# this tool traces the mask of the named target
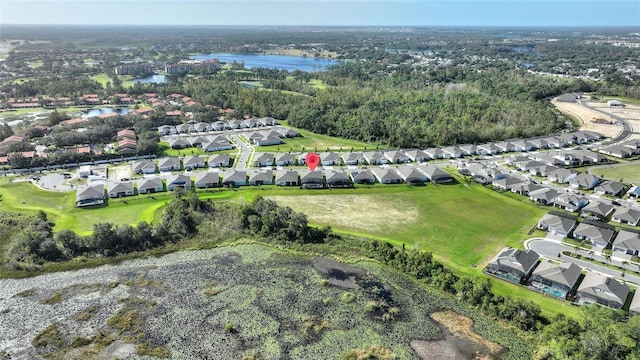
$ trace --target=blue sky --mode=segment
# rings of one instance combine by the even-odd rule
[[[164,25],[318,25],[387,26],[640,26],[640,1],[634,0],[406,0],[196,0],[0,0],[0,24],[97,24]]]

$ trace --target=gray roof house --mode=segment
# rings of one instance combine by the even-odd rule
[[[290,128],[282,127],[277,127],[276,130],[283,136],[288,138],[297,137],[301,136],[302,135],[298,132]]]
[[[306,188],[315,189],[324,188],[324,177],[322,172],[317,170],[313,171],[304,170],[304,171],[300,173],[300,184],[302,188]]]
[[[274,154],[270,153],[256,153],[254,156],[253,161],[253,165],[257,167],[262,167],[273,166],[275,162],[275,158]]]
[[[612,228],[602,227],[607,225],[603,223],[603,226],[598,226],[586,223],[580,223],[573,232],[573,238],[580,240],[585,240],[590,241],[592,245],[605,248],[613,238],[615,232]]]
[[[295,154],[287,153],[282,153],[280,154],[276,154],[275,157],[275,165],[280,166],[282,166],[295,165],[296,161],[296,157]]]
[[[105,201],[104,184],[100,184],[96,185],[92,185],[82,188],[78,189],[76,192],[76,207],[83,207],[88,206],[99,205],[104,204]]]
[[[594,188],[594,192],[601,194],[606,194],[614,196],[620,195],[625,189],[625,185],[621,183],[613,181],[605,181],[600,184]]]
[[[342,170],[327,170],[325,174],[327,186],[331,188],[348,188],[353,186],[349,177],[347,173]]]
[[[340,157],[338,153],[328,152],[323,152],[319,154],[321,164],[324,166],[340,165]]]
[[[520,140],[516,140],[512,141],[513,149],[513,151],[517,151],[524,152],[530,151],[534,149],[534,146],[528,140],[524,139]]]
[[[520,283],[526,279],[538,263],[539,256],[534,250],[521,250],[508,247],[500,251],[489,263],[484,270],[484,272],[510,282],[516,283]]]
[[[498,142],[494,144],[500,151],[501,152],[505,153],[509,152],[513,152],[516,151],[513,143],[509,141],[501,141],[503,142]]]
[[[211,155],[209,158],[208,162],[208,166],[212,168],[225,167],[229,167],[231,164],[231,158],[229,154],[217,154],[215,155]]]
[[[444,158],[458,158],[462,157],[467,154],[459,147],[457,146],[449,146],[441,149]]]
[[[388,150],[383,153],[383,154],[389,161],[389,163],[399,164],[400,163],[406,163],[410,161],[409,157],[407,155],[400,151],[394,150]]]
[[[168,142],[169,146],[173,149],[183,149],[191,146],[191,145],[186,139],[182,138],[173,138],[168,140]]]
[[[252,171],[250,173],[249,180],[249,184],[253,186],[265,185],[269,185],[273,184],[273,170],[267,169],[268,170]]]
[[[345,165],[357,165],[364,162],[364,158],[362,153],[358,152],[351,152],[347,153],[342,153],[341,156],[343,161]]]
[[[427,176],[422,172],[412,166],[400,166],[397,170],[398,173],[408,185],[419,185],[423,184],[428,181]]]
[[[635,316],[640,315],[640,291],[636,291],[634,297],[631,302],[630,304],[629,311],[629,315],[631,316]]]
[[[545,187],[544,188],[537,190],[529,192],[529,199],[541,205],[545,206],[553,204],[563,193],[561,193],[554,189]]]
[[[579,173],[581,174],[576,175],[573,179],[569,181],[570,186],[578,188],[590,190],[600,183],[600,178],[591,174]]]
[[[373,168],[372,171],[377,180],[382,184],[398,184],[403,182],[402,178],[394,169],[390,168]]]
[[[277,170],[275,177],[275,184],[278,186],[298,186],[299,181],[298,180],[298,172],[291,170]]]
[[[147,159],[143,160],[137,161],[132,164],[132,172],[135,174],[151,174],[155,173],[156,169],[156,165],[155,165],[154,161],[153,161],[149,159]]]
[[[524,184],[526,181],[519,178],[508,176],[508,177],[500,179],[494,180],[492,183],[493,187],[500,190],[506,191],[510,191],[517,186]]]
[[[549,180],[559,183],[568,183],[575,178],[578,174],[578,172],[569,169],[559,168],[548,176]]]
[[[161,171],[176,171],[180,170],[181,166],[179,157],[163,157],[158,159],[158,169]]]
[[[640,233],[635,232],[626,230],[620,230],[617,235],[612,245],[613,252],[617,251],[622,252],[629,255],[638,255],[640,251]]]
[[[220,180],[219,173],[215,172],[197,172],[195,178],[195,188],[209,188],[216,187],[220,186]]]
[[[579,196],[572,194],[565,193],[556,198],[554,202],[554,206],[571,212],[577,212],[589,203],[588,197]]]
[[[107,193],[108,197],[113,198],[123,197],[128,196],[134,196],[134,188],[132,182],[113,182],[108,184],[107,189]]]
[[[262,137],[254,139],[253,141],[255,145],[262,146],[277,145],[286,143],[281,138],[274,136],[268,136],[266,137]]]
[[[629,288],[627,284],[622,284],[616,280],[595,272],[589,271],[585,276],[576,293],[575,302],[580,305],[587,304],[598,304],[616,309],[620,309],[625,303],[629,293]]]
[[[558,169],[558,167],[551,165],[544,165],[530,170],[530,173],[535,176],[538,176],[547,177]]]
[[[432,165],[419,165],[415,167],[420,171],[426,175],[429,180],[437,184],[446,183],[450,183],[455,182],[455,178],[452,175],[436,166]]]
[[[521,195],[526,196],[528,197],[530,193],[538,190],[543,189],[543,186],[535,184],[529,183],[522,183],[524,184],[517,185],[512,188],[511,191],[515,193]]]
[[[205,158],[200,156],[185,156],[183,159],[183,168],[186,170],[191,170],[197,168],[201,168],[205,167]]]
[[[582,269],[577,265],[570,262],[565,262],[557,264],[549,260],[547,260],[540,263],[532,273],[529,282],[529,286],[535,290],[550,296],[562,299],[566,299],[567,295],[573,290],[581,274]]]
[[[493,155],[498,154],[502,152],[503,151],[499,148],[493,143],[485,143],[487,144],[483,144],[477,145],[476,152],[481,155]]]
[[[465,156],[477,155],[477,146],[473,144],[462,144],[464,145],[459,145],[460,150],[461,149]]]
[[[239,170],[230,170],[225,172],[223,176],[222,183],[225,187],[230,187],[245,186],[247,183],[247,172]]]
[[[190,189],[192,185],[192,181],[190,177],[186,175],[182,174],[175,174],[167,177],[167,190],[172,191],[178,188],[186,189]]]
[[[373,173],[368,169],[357,169],[352,171],[351,170],[350,176],[354,184],[373,184],[377,181]]]
[[[216,151],[229,150],[234,149],[235,146],[232,144],[227,140],[223,141],[209,141],[205,143],[202,143],[201,148],[203,151],[210,152]]]
[[[553,214],[546,214],[537,222],[537,227],[542,230],[550,233],[555,235],[559,235],[564,237],[568,237],[572,230],[574,229],[578,222],[576,220],[566,217],[560,216]]]
[[[429,148],[424,150],[424,152],[432,159],[440,159],[444,158],[444,155],[443,151],[439,148]]]
[[[616,211],[612,217],[612,221],[618,222],[618,223],[630,225],[637,226],[640,221],[640,210],[632,208],[623,207],[619,207]]]
[[[404,151],[407,156],[411,161],[418,162],[423,162],[430,159],[429,155],[427,155],[424,151],[417,149],[412,149]]]
[[[599,220],[604,220],[614,211],[614,206],[600,201],[591,201],[589,204],[582,208],[581,213],[582,217],[589,217],[589,216],[597,218]]]
[[[152,178],[142,179],[137,181],[137,189],[139,194],[143,194],[161,192],[165,191],[164,188],[164,184],[162,178]]]
[[[381,152],[377,151],[373,151],[369,152],[364,152],[363,155],[364,158],[369,165],[378,165],[385,164],[389,161],[388,160]]]

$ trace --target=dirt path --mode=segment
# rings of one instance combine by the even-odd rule
[[[585,130],[597,132],[604,135],[604,136],[612,138],[616,136],[622,131],[622,126],[615,124],[614,125],[593,123],[593,119],[603,119],[608,121],[612,121],[612,118],[608,118],[601,113],[588,108],[576,103],[561,102],[556,99],[551,101],[558,110],[563,113],[576,118],[581,122],[580,130]]]

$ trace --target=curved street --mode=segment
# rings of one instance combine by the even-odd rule
[[[640,285],[640,276],[629,273],[623,274],[621,270],[616,270],[600,265],[561,254],[563,251],[576,252],[576,249],[570,246],[561,243],[557,240],[548,238],[534,238],[525,241],[525,248],[533,250],[541,256],[541,257],[556,260],[569,261],[585,269],[597,272],[617,279],[624,282],[636,285]],[[593,255],[587,251],[579,249],[576,253],[585,257],[589,257],[597,261],[607,262],[605,258],[601,256],[599,251],[594,251]],[[611,258],[609,262],[613,265],[622,267],[621,261]],[[629,264],[626,268],[629,268],[636,265]]]
[[[612,144],[620,142],[624,140],[633,134],[633,129],[627,121],[623,118],[616,115],[612,113],[606,112],[592,106],[588,105],[587,101],[579,100],[577,103],[593,111],[598,112],[606,116],[609,116],[615,119],[617,122],[621,124],[623,128],[621,132],[614,138],[608,140],[602,143]]]

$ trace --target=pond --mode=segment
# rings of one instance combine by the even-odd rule
[[[217,59],[222,62],[227,63],[235,62],[244,63],[245,69],[259,67],[281,69],[292,71],[298,70],[308,72],[322,71],[328,66],[340,63],[334,60],[322,58],[304,57],[280,55],[254,54],[242,54],[219,53],[215,54],[192,55],[191,59],[198,60],[204,60]]]
[[[85,119],[88,118],[116,112],[119,115],[123,115],[128,113],[130,109],[122,108],[99,108],[97,109],[90,109],[83,111],[81,117]]]
[[[153,75],[148,77],[137,79],[130,80],[133,82],[136,83],[162,83],[166,82],[166,76],[164,75]]]

